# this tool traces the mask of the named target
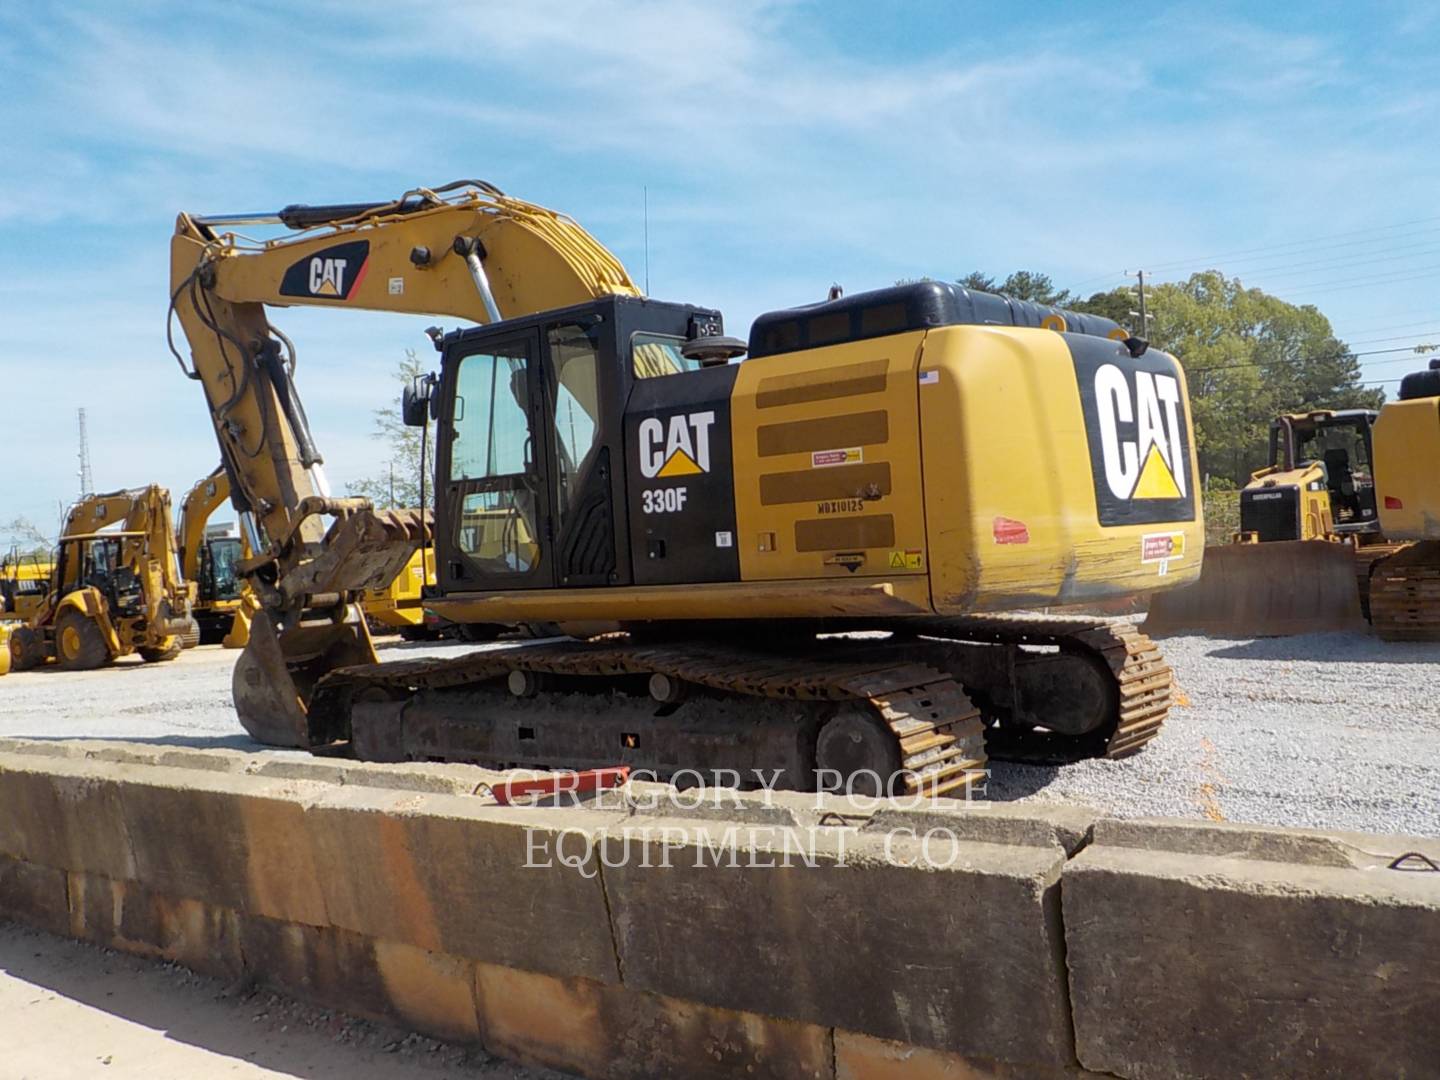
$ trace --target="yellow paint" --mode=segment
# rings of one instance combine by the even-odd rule
[[[426,584],[434,585],[436,580],[433,546],[415,550],[406,566],[386,587],[367,590],[362,601],[362,609],[367,617],[380,624],[398,629],[423,625],[425,616],[423,588]]]
[[[1440,470],[1435,466],[1440,460],[1440,398],[1422,398],[1387,403],[1381,409],[1373,430],[1373,445],[1377,506],[1383,535],[1391,541],[1440,539]]]
[[[700,474],[704,471],[690,456],[683,448],[677,448],[670,456],[656,475],[662,478],[669,478]]]
[[[1175,499],[1183,497],[1172,473],[1156,445],[1152,444],[1132,495],[1136,499]]]
[[[981,612],[1118,598],[1156,589],[1155,569],[1140,562],[1143,535],[1162,531],[1178,533],[1192,550],[1203,546],[1203,522],[1197,492],[1195,520],[1100,527],[1088,441],[1073,362],[1064,337],[1041,329],[953,326],[928,332],[919,371],[934,374],[919,394],[928,541],[924,546],[935,607],[941,613]],[[1198,576],[1200,559],[1190,559],[1173,566],[1163,581],[1166,587],[1188,584]],[[997,543],[997,518],[1023,524],[1029,541]],[[1188,401],[1181,370],[1183,421],[1188,423]],[[1198,476],[1191,438],[1191,476]]]
[[[764,552],[743,545],[739,550],[743,581],[842,578],[850,581],[924,573],[903,562],[892,568],[890,550],[923,549],[926,545],[916,373],[925,331],[915,332],[751,360],[741,363],[732,395],[731,415],[737,526],[740,536],[775,534],[775,550]],[[894,522],[894,541],[875,548],[799,551],[796,542],[796,523],[817,518],[815,501],[763,504],[761,495],[762,477],[863,461],[868,469],[881,464],[889,465],[890,492],[872,499],[865,490],[846,491],[835,496],[864,499],[863,508],[848,521],[890,515]],[[884,442],[825,452],[806,451],[760,455],[758,430],[761,426],[812,421],[855,413],[885,411]],[[832,560],[838,554],[861,554],[866,558],[858,570]],[[826,609],[818,596],[801,614],[817,614]]]

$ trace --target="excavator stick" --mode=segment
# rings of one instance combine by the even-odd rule
[[[1254,544],[1240,543],[1206,547],[1200,581],[1185,588],[1154,594],[1143,629],[1149,635],[1197,633],[1228,637],[1262,637],[1364,629],[1353,549],[1348,544],[1325,541],[1286,541]]]

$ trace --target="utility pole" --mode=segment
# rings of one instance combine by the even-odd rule
[[[1148,321],[1150,317],[1146,310],[1145,287],[1145,270],[1139,270],[1132,272],[1126,271],[1124,276],[1137,278],[1138,310],[1129,312],[1132,317],[1136,317],[1139,322],[1137,334],[1143,338],[1149,339],[1149,326]]]
[[[93,483],[88,442],[85,408],[80,407],[77,414],[78,426],[78,458],[79,464],[78,475],[80,491],[80,497],[84,498],[93,493]]]

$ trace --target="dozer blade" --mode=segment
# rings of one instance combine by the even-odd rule
[[[232,681],[232,693],[240,722],[253,739],[268,745],[303,748],[329,741],[329,733],[313,732],[308,722],[308,706],[316,681],[333,668],[378,662],[368,629],[356,606],[351,605],[341,623],[325,618],[293,626],[277,634],[268,611],[255,612],[249,628],[249,641],[235,664]]]
[[[1261,637],[1364,629],[1353,550],[1348,544],[1320,541],[1295,541],[1206,547],[1200,580],[1191,586],[1153,594],[1143,630],[1151,636],[1192,632],[1228,637]]]

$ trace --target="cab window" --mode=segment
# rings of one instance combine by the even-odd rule
[[[653,378],[698,370],[704,365],[700,359],[688,359],[682,355],[683,339],[675,337],[645,332],[637,332],[632,337],[632,369],[636,378]]]

